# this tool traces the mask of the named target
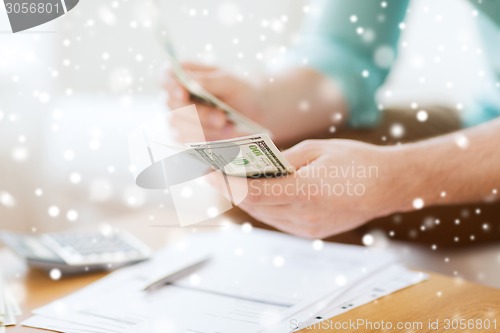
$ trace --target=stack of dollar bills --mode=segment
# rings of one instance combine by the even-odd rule
[[[293,172],[294,168],[286,159],[266,133],[258,134],[218,141],[195,143],[189,143],[185,145],[190,148],[192,153],[209,165],[224,172],[224,173],[232,176],[249,177],[273,177],[286,175]]]
[[[16,317],[21,315],[20,309],[15,299],[12,294],[8,289],[6,283],[0,275],[0,332],[4,332],[6,326],[16,325]]]

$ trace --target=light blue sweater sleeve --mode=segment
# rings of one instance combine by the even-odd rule
[[[317,70],[335,81],[340,87],[347,102],[349,110],[348,124],[353,127],[370,127],[376,125],[379,118],[379,113],[375,100],[375,93],[387,76],[396,54],[398,39],[408,4],[408,0],[388,0],[384,1],[366,0],[313,0],[307,18],[300,33],[298,45],[291,52],[293,58]]]

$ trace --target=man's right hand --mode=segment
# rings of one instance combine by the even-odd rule
[[[238,78],[219,68],[215,67],[191,63],[183,63],[183,67],[187,74],[195,80],[205,89],[244,115],[258,122],[262,119],[262,110],[259,103],[260,99],[258,89],[251,84]],[[218,109],[200,102],[191,100],[189,93],[179,82],[171,71],[168,71],[164,85],[168,95],[168,105],[170,109],[175,109],[195,103],[204,133],[206,140],[209,141],[225,139],[249,134],[251,133],[241,133],[227,117],[224,112]],[[182,114],[175,114],[171,119],[171,126],[176,129],[178,140],[182,142],[189,142],[189,132],[192,131],[194,119],[187,117],[183,117]]]

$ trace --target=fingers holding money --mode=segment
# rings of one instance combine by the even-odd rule
[[[300,206],[294,205],[276,205],[260,206],[256,207],[245,203],[242,203],[239,207],[256,219],[265,223],[279,230],[292,234],[296,236],[312,238],[316,236],[318,225],[303,222],[309,217],[305,217],[301,214],[301,210]]]
[[[288,188],[291,189],[295,186],[294,176],[269,179],[265,178],[259,179],[251,179],[227,176],[222,177],[219,173],[208,176],[209,183],[224,193],[228,185],[233,195],[235,194],[241,199],[235,203],[242,206],[242,208],[256,206],[267,206],[284,205],[296,202],[296,195],[291,195],[282,189]]]
[[[171,69],[167,69],[162,85],[166,92],[168,97],[167,102],[168,107],[173,109],[181,107],[187,105],[189,101],[189,94],[187,90],[179,83]]]
[[[233,123],[228,122],[226,117],[222,111],[203,105],[197,105],[196,109],[197,111],[196,115],[185,112],[173,112],[169,120],[170,126],[174,131],[174,136],[178,142],[183,143],[205,141],[210,141],[229,138],[235,136],[235,127]],[[193,132],[200,127],[204,135],[204,138],[200,139],[193,138]]]

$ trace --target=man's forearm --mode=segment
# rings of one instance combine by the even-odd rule
[[[398,187],[400,191],[397,200],[397,210],[406,211],[420,208],[421,203],[425,206],[444,204],[452,204],[498,200],[500,188],[500,119],[499,119],[477,127],[443,136],[411,144],[389,148],[393,156],[393,162],[399,172],[399,182]]]

